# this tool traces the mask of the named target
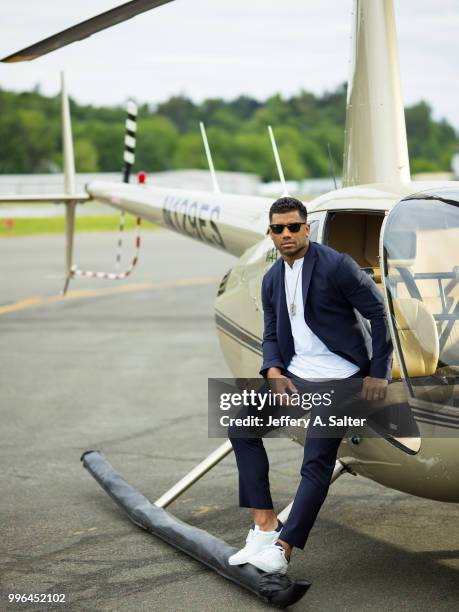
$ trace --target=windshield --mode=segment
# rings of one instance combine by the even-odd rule
[[[400,358],[394,356],[394,376],[405,378],[411,395],[430,402],[458,406],[459,340],[459,204],[453,198],[442,199],[438,196],[421,195],[416,198],[404,200],[398,203],[391,212],[384,227],[383,248],[385,289],[394,330],[395,340]]]

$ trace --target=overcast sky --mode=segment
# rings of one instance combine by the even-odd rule
[[[59,71],[65,68],[70,94],[79,101],[100,104],[120,103],[131,95],[140,102],[156,102],[178,93],[184,93],[198,101],[206,97],[231,98],[244,93],[262,99],[276,92],[288,96],[305,89],[319,93],[332,89],[347,79],[349,66],[349,46],[352,0],[178,0],[32,62],[8,65],[0,63],[0,88],[29,91],[37,83],[44,94],[54,94],[58,91]],[[436,118],[445,117],[459,130],[459,85],[457,60],[459,56],[459,2],[455,0],[395,0],[404,104],[411,104],[424,98],[433,106]],[[0,53],[2,57],[95,14],[123,3],[110,0],[0,0]]]

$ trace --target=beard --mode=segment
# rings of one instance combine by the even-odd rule
[[[297,254],[304,249],[306,245],[287,246],[285,249],[281,244],[279,248],[279,249],[281,253],[286,255],[290,257],[295,255]]]

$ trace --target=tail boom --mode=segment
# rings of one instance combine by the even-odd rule
[[[268,223],[268,210],[272,202],[269,198],[243,196],[205,192],[194,192],[186,190],[153,188],[103,182],[92,182],[86,188],[90,196],[113,207],[177,232],[237,256],[239,256],[265,236]]]

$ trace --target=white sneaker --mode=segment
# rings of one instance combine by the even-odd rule
[[[259,529],[258,525],[255,525],[254,529],[250,529],[246,541],[246,545],[236,553],[229,557],[228,562],[231,565],[239,565],[247,563],[250,556],[256,555],[263,547],[271,545],[279,539],[279,531],[263,531]]]
[[[273,543],[264,547],[257,553],[253,555],[249,558],[249,563],[261,570],[267,573],[274,574],[272,573],[287,574],[288,562],[285,556],[285,549],[280,545],[276,545]]]

